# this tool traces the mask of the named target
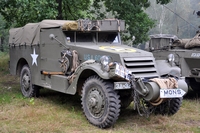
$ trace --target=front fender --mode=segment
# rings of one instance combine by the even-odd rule
[[[158,71],[160,75],[161,76],[168,75],[172,75],[176,77],[180,77],[181,73],[181,69],[179,67],[175,66],[171,66],[167,61],[168,60],[156,60],[156,63]]]
[[[90,60],[86,61],[80,65],[78,67],[74,73],[75,78],[74,78],[72,82],[66,91],[67,94],[75,94],[77,91],[77,84],[80,77],[83,72],[88,71],[88,72],[90,71],[97,74],[98,75],[103,79],[109,79],[109,73],[105,71],[104,72],[101,68],[101,64],[96,62],[94,61],[96,60]]]

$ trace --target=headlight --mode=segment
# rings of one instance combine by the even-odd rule
[[[170,62],[174,62],[175,61],[175,57],[174,54],[169,54],[168,57],[168,61]]]
[[[100,59],[101,64],[105,66],[109,64],[111,61],[110,57],[104,55],[104,57],[103,55]]]
[[[111,63],[111,58],[108,56],[104,56],[106,55],[102,56],[100,59],[100,62],[102,65],[103,70],[108,71],[109,69],[109,63]]]

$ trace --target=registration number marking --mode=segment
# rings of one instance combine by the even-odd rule
[[[114,88],[115,90],[124,89],[131,89],[131,84],[128,82],[114,82]]]

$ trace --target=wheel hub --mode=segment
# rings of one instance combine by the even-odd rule
[[[88,102],[88,106],[90,111],[93,116],[98,117],[99,117],[103,114],[105,102],[104,104],[104,98],[102,94],[101,96],[101,92],[96,89],[94,90],[93,90],[89,93]]]
[[[97,100],[95,98],[91,97],[89,100],[89,104],[91,107],[95,107],[96,103],[97,105]]]
[[[28,89],[30,85],[30,80],[29,76],[25,74],[22,79],[23,85],[25,90],[29,90]]]

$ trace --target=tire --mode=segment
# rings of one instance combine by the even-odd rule
[[[120,106],[121,104],[121,109],[125,109],[130,105],[133,100],[133,99],[131,95],[129,95],[122,97],[120,95],[120,102],[121,100]]]
[[[27,66],[29,65],[24,65],[21,71],[20,77],[20,81],[21,91],[24,97],[38,97],[39,95],[39,87],[35,85],[32,84],[31,76],[31,72],[29,67]]]
[[[200,83],[195,80],[195,78],[186,78],[186,82],[188,83],[188,87],[189,85],[195,93],[200,94]]]
[[[113,84],[107,81],[102,80],[102,79],[97,76],[91,76],[85,81],[84,85],[83,85],[81,102],[83,111],[88,121],[92,124],[100,128],[107,128],[111,127],[115,123],[118,118],[120,111],[120,103],[119,96],[116,91],[113,90]]]
[[[173,98],[171,99],[170,99],[163,103],[157,106],[155,106],[155,110],[154,110],[155,112],[153,113],[158,114],[166,115],[170,116],[173,115],[178,112],[178,111],[180,108],[182,104],[182,99],[184,98]]]

